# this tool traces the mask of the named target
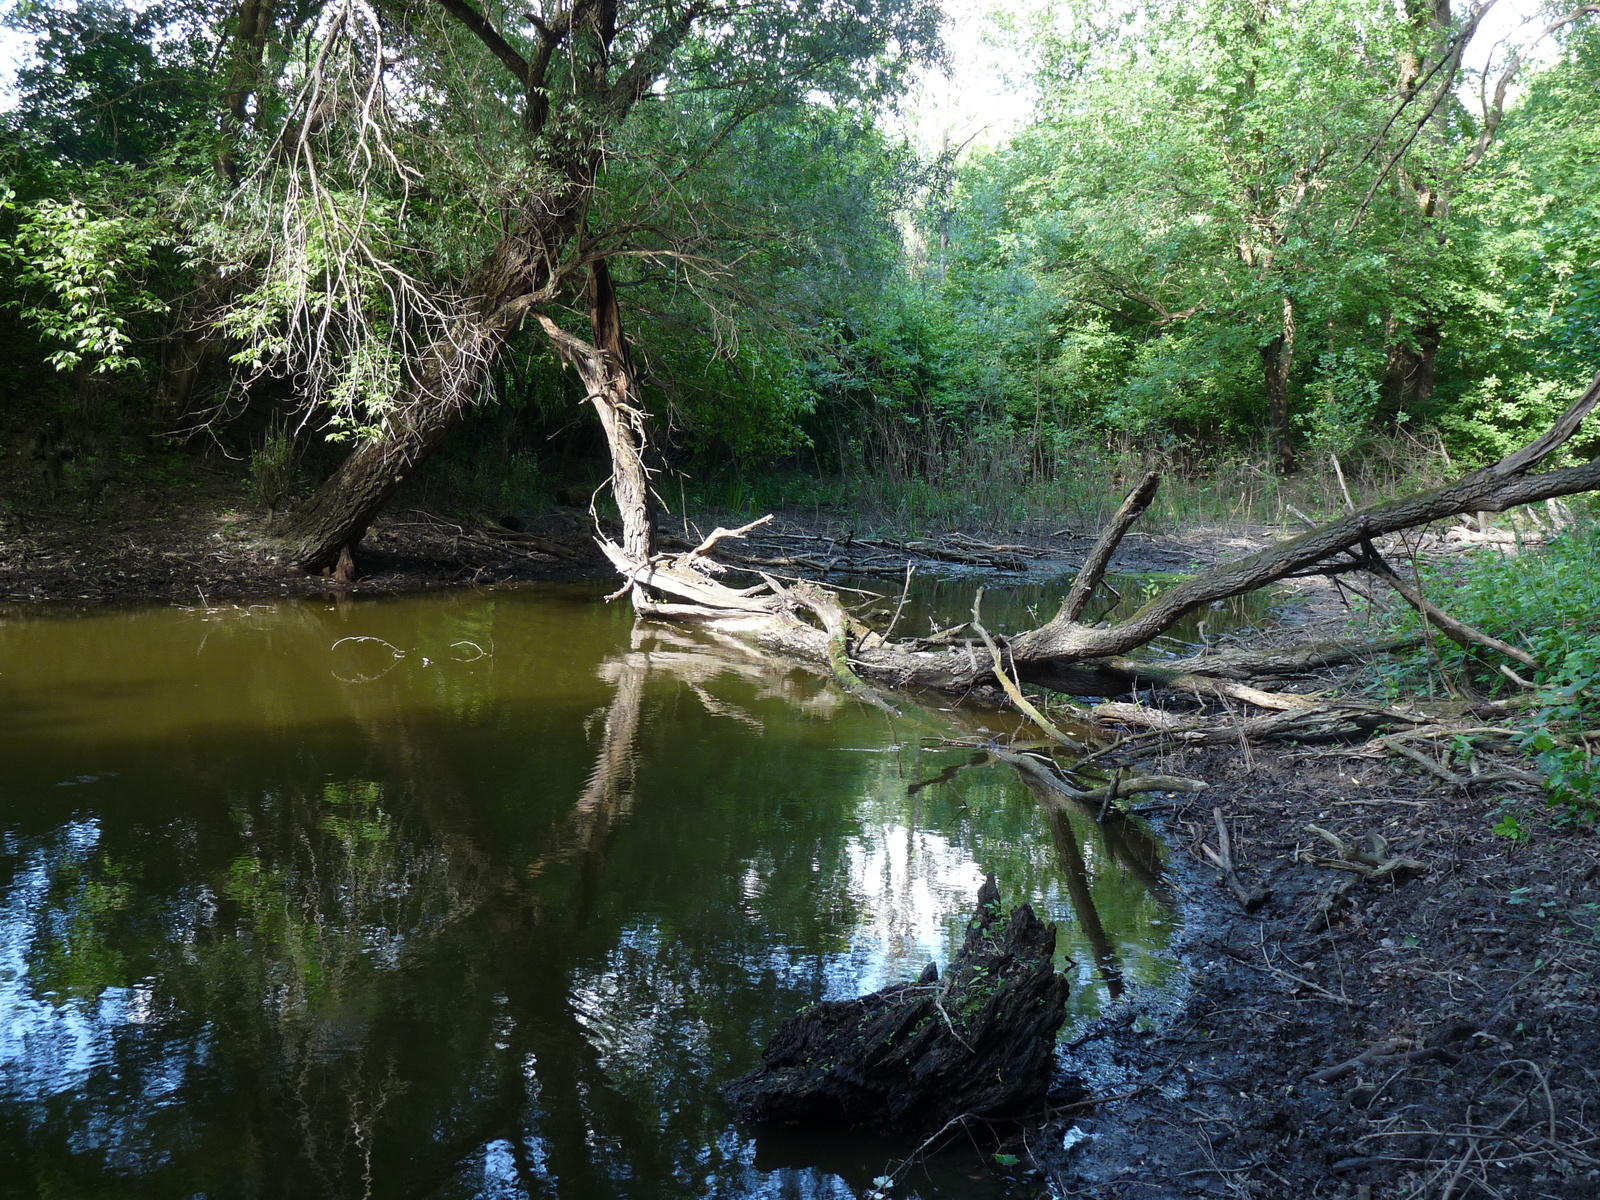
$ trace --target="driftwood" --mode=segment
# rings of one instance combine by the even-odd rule
[[[1319,743],[1369,739],[1376,731],[1414,726],[1433,718],[1343,701],[1281,711],[1262,717],[1247,719],[1203,719],[1125,702],[1108,702],[1091,708],[1092,715],[1106,721],[1143,728],[1185,744],[1210,745],[1267,740]]]
[[[606,428],[613,455],[613,484],[624,529],[620,544],[601,533],[598,540],[642,616],[706,621],[751,637],[765,651],[824,664],[857,696],[876,698],[871,686],[924,688],[961,694],[981,686],[1029,683],[1069,693],[1109,697],[1142,687],[1170,688],[1281,710],[1304,706],[1308,698],[1258,691],[1239,682],[1253,677],[1241,655],[1207,655],[1175,665],[1129,657],[1199,607],[1297,576],[1386,569],[1371,548],[1377,538],[1462,514],[1493,512],[1600,488],[1600,459],[1535,474],[1533,470],[1572,437],[1600,399],[1600,374],[1548,432],[1506,458],[1441,488],[1367,507],[1163,591],[1125,621],[1099,627],[1079,620],[1118,545],[1155,495],[1159,481],[1154,474],[1143,477],[1093,546],[1058,612],[1048,623],[1010,638],[991,634],[994,653],[973,640],[938,646],[914,639],[890,643],[857,623],[820,589],[785,589],[768,575],[755,587],[738,590],[720,582],[707,554],[658,555],[642,456],[645,424],[627,377],[620,351],[607,356],[549,329],[567,360],[577,365]],[[1302,662],[1308,667],[1360,657],[1364,651],[1347,646],[1310,646],[1272,652],[1276,662],[1262,662],[1261,677],[1281,676]],[[940,556],[997,559],[1013,547],[974,547]],[[904,555],[944,548],[894,542],[895,574],[903,571]],[[1525,651],[1479,637],[1471,640],[1526,665]],[[1462,636],[1460,624],[1443,621],[1433,605],[1427,627]]]
[[[760,1068],[723,1086],[723,1095],[745,1121],[821,1123],[924,1136],[963,1116],[991,1119],[1020,1116],[1043,1100],[1053,1075],[1055,1034],[1064,1018],[1068,984],[1052,967],[1057,932],[1024,904],[1005,917],[993,875],[984,883],[965,941],[942,978],[932,962],[916,982],[893,986],[850,1001],[824,1001],[786,1020],[765,1050]]]
[[[1371,1047],[1362,1054],[1313,1074],[1308,1081],[1319,1084],[1330,1084],[1368,1069],[1385,1071],[1394,1066],[1433,1061],[1451,1065],[1459,1061],[1459,1056],[1439,1046],[1419,1047],[1413,1042],[1403,1039],[1389,1039]]]
[[[1376,831],[1368,832],[1366,849],[1316,825],[1307,825],[1306,829],[1330,844],[1335,849],[1336,859],[1304,854],[1304,860],[1321,867],[1347,871],[1365,880],[1378,882],[1393,881],[1398,883],[1411,876],[1425,874],[1429,869],[1428,864],[1405,854],[1391,853],[1386,838]]]

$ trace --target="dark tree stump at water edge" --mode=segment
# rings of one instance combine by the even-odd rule
[[[1024,904],[1005,917],[992,874],[979,893],[977,909],[963,944],[942,980],[932,962],[915,983],[893,986],[853,1000],[822,1002],[786,1020],[765,1050],[761,1067],[721,1089],[744,1121],[845,1124],[907,1134],[931,1133],[962,1114],[990,1118],[1022,1114],[1044,1098],[1053,1074],[1055,1037],[1064,1017],[1069,984],[1052,967],[1057,932]]]

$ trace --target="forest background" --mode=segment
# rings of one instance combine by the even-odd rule
[[[0,145],[0,414],[52,492],[90,504],[114,482],[160,483],[181,455],[212,446],[249,465],[256,501],[291,509],[355,446],[395,436],[436,348],[483,289],[483,264],[550,195],[576,195],[528,306],[461,370],[459,413],[405,482],[434,502],[508,513],[538,508],[572,485],[594,489],[610,471],[601,424],[533,314],[581,331],[594,263],[609,269],[638,371],[665,508],[824,508],[904,526],[1006,527],[1034,516],[1106,512],[1143,467],[1164,468],[1171,514],[1281,518],[1287,503],[1329,506],[1332,455],[1359,486],[1387,491],[1492,461],[1549,425],[1600,368],[1600,19],[1594,6],[1507,9],[1369,0],[1179,0],[1024,4],[957,27],[964,40],[980,29],[1013,89],[988,123],[955,131],[926,97],[952,61],[951,24],[921,1],[554,5],[540,14],[493,4],[295,0],[24,0],[6,10],[22,51]],[[555,65],[539,88],[519,77],[543,52]]]

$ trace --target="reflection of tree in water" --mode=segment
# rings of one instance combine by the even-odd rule
[[[719,1112],[700,1101],[715,1075],[760,1044],[778,1015],[822,994],[860,924],[848,850],[877,827],[918,831],[917,805],[934,809],[956,855],[1009,862],[1018,878],[1055,873],[1048,847],[1015,839],[1021,795],[972,815],[906,790],[895,758],[832,753],[859,723],[784,729],[795,713],[834,716],[841,698],[825,684],[706,638],[645,629],[598,668],[613,692],[588,725],[593,755],[564,739],[558,753],[522,753],[484,764],[474,740],[440,740],[431,724],[351,699],[364,762],[343,771],[359,781],[245,792],[230,810],[205,809],[186,833],[124,831],[61,869],[36,945],[37,978],[67,997],[150,981],[153,1006],[201,1028],[186,1068],[180,1119],[149,1147],[149,1194],[275,1190],[330,1194],[475,1194],[491,1177],[511,1192],[573,1196],[674,1192],[685,1169],[731,1179],[755,1167]],[[827,1192],[829,1175],[812,1169],[773,1184],[796,1196]],[[117,1103],[109,1086],[58,1126],[69,1130]],[[650,794],[674,801],[641,806],[635,777],[651,763]],[[160,1060],[116,1064],[158,1086]],[[190,1164],[176,1180],[153,1160],[164,1152]],[[552,761],[565,773],[566,802],[545,783]],[[772,728],[758,748],[742,731]],[[1138,873],[1142,859],[1108,849]],[[499,771],[501,791],[474,773]]]
[[[487,885],[481,857],[469,841],[408,828],[385,806],[382,788],[374,783],[327,784],[320,797],[297,796],[277,810],[273,826],[236,812],[247,848],[230,865],[221,894],[234,907],[234,927],[210,947],[241,1004],[230,1011],[255,1028],[231,1030],[232,1039],[264,1050],[263,1060],[287,1088],[305,1163],[329,1193],[368,1195],[372,1187],[373,1149],[380,1115],[402,1089],[398,1049],[372,1037],[372,1026],[385,1015],[393,980],[425,955],[441,936],[482,906]]]
[[[1033,795],[1046,815],[1076,919],[1089,943],[1103,982],[1112,999],[1120,998],[1125,989],[1124,970],[1116,949],[1112,946],[1094,900],[1083,852],[1067,806],[1081,808],[1105,855],[1128,871],[1164,908],[1176,907],[1163,879],[1160,850],[1154,838],[1139,825],[1114,809],[1101,816],[1096,805],[1079,805],[1049,790],[1028,774],[1018,770],[1017,775]]]

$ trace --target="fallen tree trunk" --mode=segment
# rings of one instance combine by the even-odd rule
[[[1004,916],[994,876],[987,877],[965,939],[942,980],[933,962],[914,983],[892,986],[853,1000],[822,1002],[786,1020],[765,1050],[760,1068],[723,1086],[722,1093],[744,1121],[799,1122],[863,1127],[886,1132],[926,1135],[964,1116],[993,1119],[1023,1115],[1043,1099],[1053,1076],[1055,1035],[1064,1018],[1069,983],[1053,969],[1056,929],[1040,921],[1027,904]]]
[[[801,600],[765,575],[764,585],[737,591],[712,576],[728,568],[691,556],[648,554],[648,506],[619,497],[625,533],[622,546],[601,538],[602,547],[626,581],[640,615],[702,619],[753,635],[759,645],[772,652],[826,665],[844,683],[965,693],[978,686],[1028,683],[1081,695],[1110,696],[1141,687],[1166,688],[1288,711],[1308,705],[1309,698],[1240,687],[1247,668],[1243,655],[1210,655],[1166,664],[1128,657],[1199,607],[1267,586],[1291,576],[1362,566],[1328,560],[1371,545],[1373,539],[1467,512],[1495,511],[1600,488],[1600,458],[1538,474],[1528,473],[1569,439],[1600,400],[1600,375],[1545,435],[1493,465],[1438,489],[1368,507],[1169,588],[1123,622],[1091,627],[1078,621],[1119,544],[1155,496],[1158,480],[1152,473],[1141,479],[1093,547],[1052,621],[1018,635],[934,646],[918,640],[890,642],[832,618],[812,593]],[[1349,644],[1275,651],[1262,664],[1262,675],[1282,675],[1363,656],[1365,652]],[[633,496],[649,493],[637,448],[613,439],[614,478]],[[597,408],[611,402],[603,372],[591,370],[584,375]],[[1402,648],[1405,641],[1392,641],[1373,648],[1376,653]],[[827,628],[806,621],[801,612],[816,614]],[[664,605],[652,593],[674,597]]]

